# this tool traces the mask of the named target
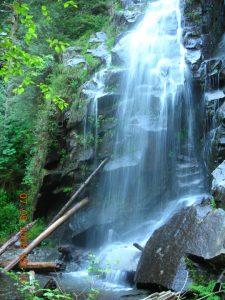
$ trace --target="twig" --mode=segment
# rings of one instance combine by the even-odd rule
[[[207,295],[197,299],[195,300],[201,300],[206,298],[212,295],[218,294],[224,292],[225,292],[225,290],[219,290],[221,291],[211,293]]]

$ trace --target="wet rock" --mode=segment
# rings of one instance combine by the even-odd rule
[[[68,67],[72,67],[77,65],[82,64],[86,67],[87,65],[85,58],[80,54],[78,54],[76,53],[80,51],[80,48],[78,47],[69,47],[65,53],[63,53],[62,58],[64,66]]]
[[[117,65],[121,65],[129,63],[129,38],[130,38],[129,34],[119,40],[119,41],[112,50],[112,64]]]
[[[117,171],[121,169],[129,168],[138,166],[141,160],[141,153],[136,152],[138,153],[129,154],[116,159],[110,161],[105,165],[104,170],[108,172]]]
[[[223,161],[212,173],[213,178],[212,185],[212,193],[217,203],[222,206],[225,207],[225,161]],[[225,143],[225,140],[224,141]]]
[[[107,63],[109,61],[110,57],[110,55],[106,45],[104,44],[102,44],[97,47],[98,48],[93,49],[89,49],[88,48],[87,53],[90,53],[95,57],[100,59],[102,63]]]
[[[106,41],[107,36],[105,32],[99,32],[95,33],[95,35],[92,35],[89,40],[89,43],[102,43]]]
[[[120,0],[120,2],[122,5],[124,9],[128,9],[129,8],[134,7],[135,4],[134,1],[130,0]]]
[[[205,93],[205,101],[206,109],[208,116],[214,116],[217,109],[224,103],[225,99],[225,95],[223,91],[224,90],[217,90],[215,91],[210,91]]]
[[[139,22],[140,22],[143,16],[143,14],[141,11],[137,10],[129,11],[130,10],[126,10],[124,11],[120,11],[115,13],[113,18],[114,24],[118,26],[125,25],[132,26],[130,25],[135,25]]]
[[[114,69],[108,70],[105,81],[105,85],[109,87],[117,87],[118,85],[122,85],[122,80],[125,74],[126,70],[127,69],[117,68],[119,69]]]
[[[98,110],[99,114],[101,114],[105,115],[110,114],[113,110],[114,112],[115,108],[117,105],[121,95],[116,93],[107,93],[97,98],[98,104]]]
[[[94,149],[90,148],[86,150],[82,153],[80,155],[78,159],[79,162],[89,161],[94,159],[94,155],[95,155]]]
[[[88,49],[87,52],[88,53],[92,54],[94,57],[99,58],[101,62],[105,64],[110,62],[110,54],[107,47],[106,42],[107,36],[105,32],[98,32],[96,33],[90,37],[89,42],[91,44],[97,44],[98,46],[92,49],[93,48]]]
[[[201,62],[202,54],[200,50],[187,50],[187,53],[185,57],[186,61],[186,62],[190,67],[192,71],[197,71],[199,69]]]
[[[225,143],[224,145],[225,137],[225,128],[222,123],[221,125],[216,128],[213,132],[211,143],[210,148],[211,146],[211,156],[213,163],[214,168],[219,164],[225,159]]]
[[[191,37],[188,33],[184,39],[184,44],[186,48],[187,49],[198,50],[202,48],[202,40],[199,38]]]
[[[155,231],[148,241],[146,245],[138,265],[135,280],[138,287],[151,288],[161,287],[178,291],[182,289],[184,283],[187,275],[186,268],[184,264],[186,256],[190,254],[203,257],[205,259],[211,259],[219,255],[224,256],[225,250],[224,246],[225,234],[225,212],[221,209],[213,209],[209,206],[198,205],[184,208],[176,214],[166,223],[161,227]],[[225,268],[225,259],[221,264],[221,268]]]
[[[78,110],[76,102],[74,102],[71,107],[70,112],[69,118],[67,124],[67,129],[71,129],[76,128],[82,126],[82,123],[86,115],[87,108],[86,105],[84,105],[79,109]],[[82,100],[85,102],[85,99]]]
[[[216,118],[218,122],[223,124],[224,126],[225,124],[225,103],[223,103],[219,109],[218,108]]]

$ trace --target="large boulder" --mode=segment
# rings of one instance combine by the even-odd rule
[[[135,280],[138,287],[147,288],[152,288],[161,287],[178,291],[181,290],[185,282],[188,284],[186,267],[185,262],[185,257],[191,255],[200,257],[204,259],[211,259],[217,256],[221,257],[220,263],[223,269],[225,266],[225,261],[224,257],[225,249],[225,212],[221,209],[214,209],[207,205],[200,205],[183,208],[180,212],[176,213],[170,220],[161,227],[155,231],[148,241],[145,247],[137,268]]]

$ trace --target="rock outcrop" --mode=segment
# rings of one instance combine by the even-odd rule
[[[200,75],[201,64],[204,60],[209,58],[212,54],[215,48],[219,41],[224,30],[224,17],[225,9],[223,0],[214,0],[205,1],[191,0],[189,1],[182,1],[183,13],[183,22],[184,26],[183,31],[183,39],[184,45],[187,51],[186,57],[186,61],[190,68],[195,79],[199,79]]]
[[[137,286],[141,288],[149,288],[157,289],[164,288],[178,291],[181,290],[185,283],[187,275],[187,268],[185,262],[185,256],[197,256],[207,260],[211,260],[216,257],[220,259],[220,267],[225,268],[225,212],[221,209],[213,209],[208,205],[198,205],[185,208],[176,214],[165,224],[154,232],[148,241],[145,247],[137,268],[135,279]],[[186,285],[191,281],[187,280]]]

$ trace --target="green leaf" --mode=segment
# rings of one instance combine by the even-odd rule
[[[48,16],[48,12],[46,6],[43,6],[41,7],[43,16],[47,17]]]
[[[60,49],[58,45],[55,47],[55,49],[56,53],[60,53]]]

